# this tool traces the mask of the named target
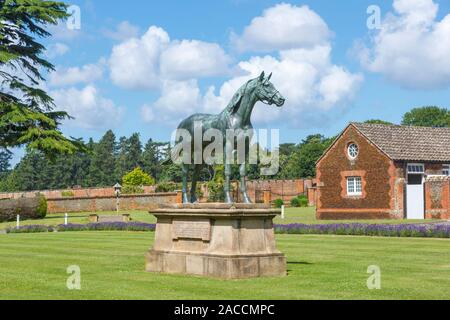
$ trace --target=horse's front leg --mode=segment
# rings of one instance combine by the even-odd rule
[[[231,164],[225,164],[225,173],[224,171],[225,176],[224,187],[225,203],[230,204],[234,203],[234,201],[231,194],[231,175],[232,173]]]
[[[249,196],[248,197],[246,182],[246,164],[244,163],[240,165],[240,190],[242,194],[243,199],[243,203],[250,204],[252,203]]]
[[[187,181],[188,171],[188,167],[186,164],[182,164],[182,200],[183,204],[185,204],[189,203],[187,191]]]
[[[198,201],[197,194],[196,196],[197,190],[197,181],[198,181],[201,169],[201,166],[199,165],[194,165],[192,180],[191,192],[190,194],[191,199],[191,203],[197,203]]]

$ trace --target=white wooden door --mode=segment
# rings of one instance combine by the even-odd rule
[[[425,209],[424,196],[424,192],[423,175],[409,175],[407,189],[407,219],[414,219],[418,220],[425,219]]]

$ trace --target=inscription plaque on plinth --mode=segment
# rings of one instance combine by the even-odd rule
[[[194,220],[196,221],[190,220],[183,220],[175,219],[173,222],[173,240],[183,239],[187,239],[200,240],[207,242],[211,241],[211,223],[210,219]]]

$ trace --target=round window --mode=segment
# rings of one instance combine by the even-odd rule
[[[348,147],[348,156],[353,160],[357,158],[359,154],[359,148],[355,143],[351,143]]]

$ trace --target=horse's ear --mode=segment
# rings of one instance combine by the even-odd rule
[[[259,78],[259,82],[263,82],[265,77],[265,72],[263,71],[260,76]]]
[[[272,73],[271,72],[267,80],[270,81],[271,77],[272,77]]]

